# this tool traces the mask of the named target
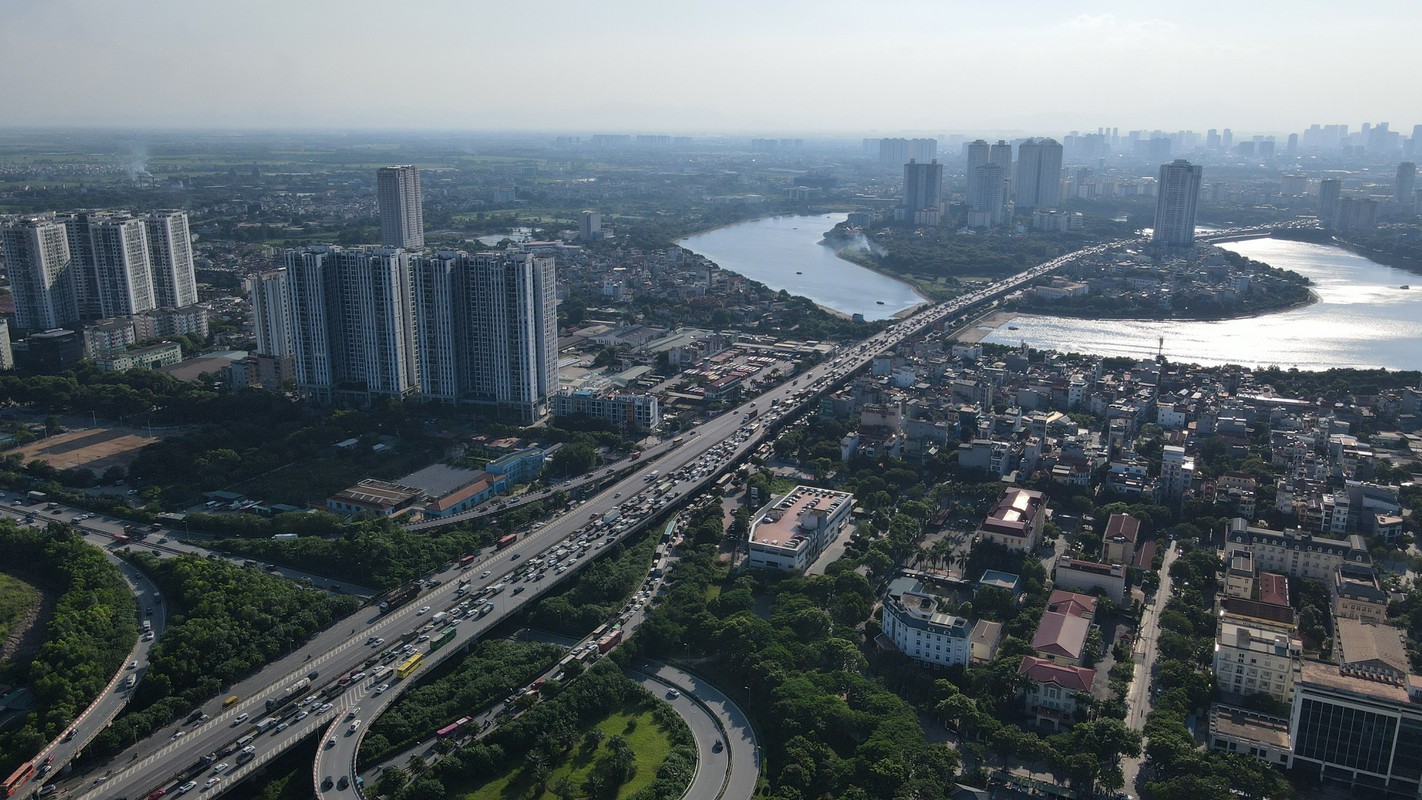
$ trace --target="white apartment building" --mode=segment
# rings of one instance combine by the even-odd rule
[[[159,307],[185,308],[198,302],[186,212],[162,211],[138,217],[124,212],[79,212],[6,220],[0,224],[0,237],[11,276],[18,324],[28,329],[39,330],[70,325],[77,321],[131,316]]]
[[[149,244],[149,253],[155,305],[161,308],[180,308],[196,304],[198,298],[187,214],[180,211],[161,211],[143,217]]]
[[[155,307],[147,230],[143,219],[119,216],[106,216],[90,219],[88,228],[92,243],[93,266],[98,290],[98,304],[102,318],[133,315]]]
[[[13,221],[0,228],[0,254],[4,257],[15,305],[16,323],[19,328],[31,331],[42,331],[70,325],[79,318],[74,284],[78,272],[72,259],[65,225],[51,217],[32,217]]]
[[[1262,572],[1275,572],[1295,577],[1331,583],[1335,570],[1342,564],[1371,567],[1371,557],[1362,538],[1356,535],[1343,539],[1324,538],[1297,531],[1279,531],[1250,527],[1245,519],[1234,518],[1226,537],[1226,549],[1247,548],[1252,555],[1256,569]]]
[[[1214,657],[1214,669],[1219,689],[1241,695],[1264,692],[1283,702],[1292,702],[1295,681],[1298,675],[1302,652],[1302,641],[1286,627],[1267,624],[1236,615],[1224,615],[1217,633]]]
[[[303,393],[326,402],[340,398],[367,403],[372,397],[417,395],[435,402],[491,404],[522,424],[544,418],[557,384],[556,272],[554,258],[523,253],[470,254],[454,251],[410,254],[401,249],[312,247],[285,253],[286,268],[249,282],[260,344],[275,349],[284,338],[279,328],[287,327],[296,381]],[[275,311],[284,292],[286,314]]]
[[[336,378],[331,345],[331,318],[334,311],[328,297],[328,272],[333,270],[334,248],[315,247],[297,251],[287,251],[284,255],[292,355],[295,382],[301,393],[323,402],[332,401]]]
[[[1160,479],[1158,484],[1159,500],[1162,504],[1172,504],[1178,508],[1183,497],[1190,487],[1195,471],[1194,458],[1186,456],[1184,448],[1176,445],[1165,445],[1162,452],[1162,461]]]
[[[534,422],[548,414],[548,399],[557,389],[557,332],[555,259],[526,253],[479,254],[472,257],[469,280],[473,359],[471,374],[472,391],[477,399],[513,411],[522,423]]]
[[[849,517],[853,506],[853,496],[847,493],[798,485],[789,494],[773,499],[755,514],[750,524],[749,541],[749,562],[751,567],[803,571],[809,567],[829,543],[837,538]]]
[[[337,255],[338,299],[340,306],[339,340],[334,343],[341,356],[339,375],[343,390],[348,387],[364,400],[375,397],[404,397],[418,390],[418,360],[416,356],[412,290],[408,255],[402,250],[387,247],[340,251]]]
[[[972,656],[971,636],[974,626],[968,619],[936,611],[936,598],[930,595],[906,592],[897,598],[886,597],[883,608],[883,632],[901,652],[913,659],[935,666],[944,667],[969,664]]]
[[[417,167],[409,165],[380,168],[377,172],[377,199],[381,229],[381,241],[384,246],[411,249],[418,249],[424,247],[422,198],[420,184],[420,173]]]
[[[648,395],[564,389],[553,396],[553,416],[567,416],[575,414],[584,414],[616,424],[621,428],[637,428],[648,430],[656,428],[661,421],[658,399],[653,395]]]
[[[291,307],[289,302],[287,274],[285,268],[258,274],[245,280],[245,286],[252,311],[254,331],[257,344],[257,353],[266,355],[287,356],[292,355]]]
[[[453,251],[415,254],[411,260],[416,326],[417,351],[420,359],[420,394],[427,399],[448,404],[458,403],[461,398],[461,355],[464,351],[460,334],[462,315],[458,289],[461,267],[461,254]]]

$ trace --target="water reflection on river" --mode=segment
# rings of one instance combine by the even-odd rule
[[[924,301],[909,285],[839,258],[834,248],[818,244],[823,233],[846,218],[845,214],[766,218],[728,226],[684,239],[678,244],[710,259],[722,268],[761,282],[771,288],[810,298],[819,305],[847,314],[861,314],[868,320],[884,319]]]
[[[1164,337],[1163,353],[1171,360],[1211,364],[1274,365],[1304,369],[1348,367],[1422,368],[1422,275],[1383,265],[1338,247],[1273,239],[1260,239],[1221,245],[1226,248],[1278,268],[1293,270],[1311,279],[1320,301],[1303,308],[1251,318],[1216,322],[1099,321],[1023,315],[995,331],[982,341],[1013,345],[1025,340],[1031,347],[1113,356],[1145,356],[1155,354],[1159,337]],[[1399,287],[1415,283],[1417,287],[1406,291]]]

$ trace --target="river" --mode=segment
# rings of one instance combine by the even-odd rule
[[[810,216],[788,216],[767,218],[731,225],[689,237],[678,244],[713,261],[722,268],[762,283],[774,290],[785,290],[792,294],[806,297],[823,307],[849,315],[860,314],[867,320],[885,319],[923,302],[923,298],[908,284],[839,258],[834,248],[819,243],[824,233],[847,217],[844,213]]]
[[[1412,370],[1422,368],[1422,276],[1378,263],[1339,247],[1274,239],[1257,239],[1220,245],[1255,260],[1302,274],[1311,280],[1319,301],[1306,307],[1250,318],[1212,322],[1096,320],[1020,315],[982,339],[986,342],[1013,345],[1024,341],[1035,348],[1113,356],[1152,356],[1163,336],[1163,354],[1171,360],[1212,365],[1228,363],[1307,369],[1346,367]]]

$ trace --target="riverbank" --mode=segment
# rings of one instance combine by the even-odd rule
[[[1310,288],[1306,299],[1291,303],[1270,307],[1253,309],[1246,313],[1211,315],[1134,316],[1128,315],[1115,316],[1098,310],[1087,312],[1074,312],[1070,309],[1046,308],[1024,308],[1012,309],[1007,312],[1015,316],[1059,317],[1069,319],[1133,322],[1224,322],[1238,320],[1254,319],[1297,310],[1311,306],[1320,301],[1318,294]]]
[[[1020,315],[1018,312],[995,311],[972,320],[951,337],[964,344],[977,344]]]

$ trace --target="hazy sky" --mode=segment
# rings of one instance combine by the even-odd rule
[[[1016,130],[1054,134],[1073,128],[1223,128],[1255,132],[1296,131],[1313,122],[1389,122],[1406,133],[1421,120],[1422,1],[1188,0],[1167,3],[1000,0],[601,0],[0,0],[0,126],[432,128],[593,132],[929,133]]]

